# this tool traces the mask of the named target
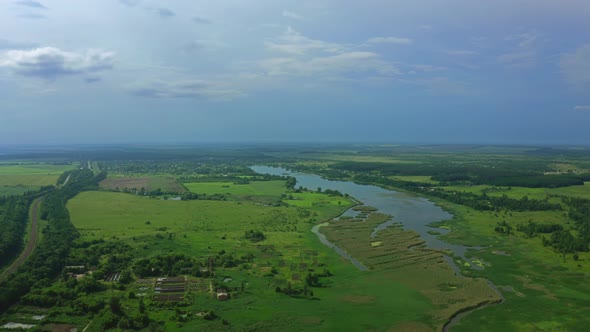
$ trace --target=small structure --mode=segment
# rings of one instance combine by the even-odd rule
[[[229,296],[226,290],[224,289],[217,289],[217,299],[220,301],[224,301],[229,299]]]

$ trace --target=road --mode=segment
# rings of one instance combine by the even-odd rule
[[[39,205],[43,199],[42,197],[34,200],[31,210],[31,227],[29,240],[25,248],[15,262],[7,269],[0,275],[0,282],[1,282],[16,271],[31,255],[37,243],[37,233],[39,213]]]

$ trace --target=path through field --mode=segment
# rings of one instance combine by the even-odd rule
[[[28,258],[32,253],[36,245],[37,241],[37,231],[38,221],[39,205],[43,199],[42,197],[34,200],[31,210],[31,225],[30,238],[23,251],[14,263],[6,270],[0,276],[0,282],[2,282],[17,270]]]

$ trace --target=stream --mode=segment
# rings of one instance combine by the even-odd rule
[[[373,237],[380,231],[396,223],[401,223],[405,229],[412,230],[420,234],[427,247],[451,252],[465,261],[471,261],[464,256],[468,250],[481,248],[451,244],[438,239],[439,235],[449,233],[448,229],[432,227],[431,223],[452,219],[453,215],[447,212],[426,198],[418,197],[408,193],[389,190],[372,185],[363,185],[348,181],[339,181],[329,180],[317,175],[298,172],[278,167],[256,166],[250,168],[257,173],[293,177],[297,180],[296,187],[303,187],[310,190],[325,189],[337,190],[342,193],[347,193],[365,205],[377,208],[379,212],[393,216],[392,219],[376,226],[371,235]],[[368,271],[367,267],[350,255],[344,250],[330,242],[326,238],[319,230],[323,226],[328,225],[326,223],[313,226],[312,230],[323,244],[333,249],[340,255],[349,261],[361,271]],[[444,332],[458,323],[460,319],[472,312],[495,304],[483,303],[473,308],[470,308],[463,312],[455,314],[443,328]],[[462,276],[460,267],[456,265],[452,257],[445,255],[445,259],[458,276]],[[344,216],[355,217],[359,212],[349,209],[341,215]],[[504,300],[503,295],[491,281],[487,280],[488,284],[501,296],[501,304]],[[472,268],[477,268],[477,264],[471,264]],[[434,231],[440,234],[430,234]]]

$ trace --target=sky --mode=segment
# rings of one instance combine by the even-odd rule
[[[1,0],[0,5],[0,144],[43,144],[241,142],[297,142],[547,144],[590,145],[590,1],[586,0],[414,0],[307,0],[289,1],[267,0],[183,0]]]

